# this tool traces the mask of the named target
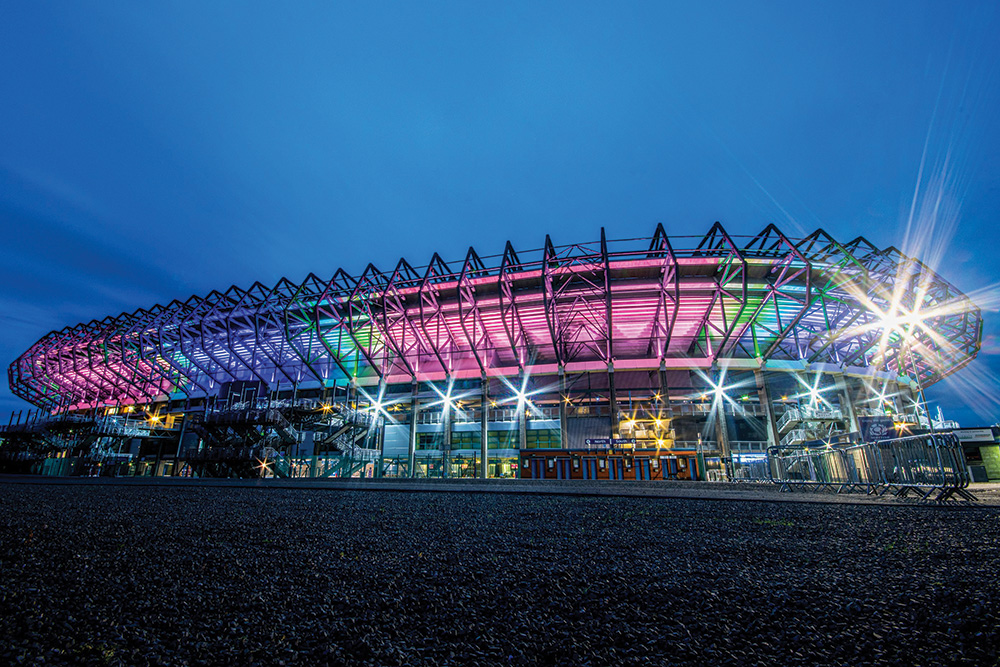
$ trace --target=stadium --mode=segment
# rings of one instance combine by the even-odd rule
[[[423,266],[401,259],[390,272],[368,265],[358,277],[338,269],[333,276],[238,287],[68,327],[44,336],[8,367],[9,387],[38,410],[16,415],[1,429],[5,469],[56,474],[132,474],[219,477],[289,476],[506,477],[561,479],[738,479],[765,457],[768,448],[857,441],[932,428],[921,392],[976,357],[982,340],[982,313],[967,297],[920,261],[893,248],[879,249],[862,237],[842,244],[822,230],[792,239],[771,224],[755,236],[733,236],[716,222],[705,235],[668,237],[662,225],[648,238],[594,241],[517,251],[509,241],[501,254],[482,255],[472,248],[457,262],[435,255]]]

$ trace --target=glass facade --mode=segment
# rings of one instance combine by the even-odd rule
[[[526,447],[530,449],[561,448],[561,433],[559,429],[529,429],[526,433]],[[489,430],[487,436],[489,449],[520,449],[520,435],[518,430]],[[450,450],[479,450],[481,443],[481,434],[479,430],[471,431],[452,431]],[[434,432],[418,432],[416,440],[416,451],[444,450],[444,431],[438,431]]]

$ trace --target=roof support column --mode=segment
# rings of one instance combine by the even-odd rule
[[[892,391],[891,395],[889,397],[892,407],[892,411],[894,415],[904,413],[903,404],[901,398],[901,389],[899,383],[896,381],[891,381],[889,385]]]
[[[725,408],[724,403],[720,401],[720,403],[715,411],[716,423],[715,422],[716,439],[724,467],[727,482],[732,479],[732,468],[730,444],[726,421]]]
[[[519,435],[519,448],[522,453],[527,449],[527,410],[528,412],[527,398],[523,400],[519,400],[517,406],[517,411]],[[523,377],[524,372],[522,368],[522,377],[518,380],[522,388],[527,387]]]
[[[384,458],[384,433],[385,419],[380,415],[374,416],[375,444],[378,451],[378,460],[377,465],[374,471],[374,477],[379,478],[383,477]]]
[[[345,389],[345,398],[347,406],[351,409],[357,409],[356,405],[351,403],[356,401],[356,378],[351,375]]]
[[[566,388],[565,372],[563,367],[559,368],[559,408],[560,430],[560,444],[562,449],[569,449],[569,438],[567,422],[568,412],[568,396]]]
[[[918,385],[915,394],[918,402],[917,407],[918,427],[922,427],[923,425],[919,423],[920,417],[925,416],[928,423],[928,427],[931,432],[935,432],[936,430],[933,417],[930,411],[929,403],[927,401],[922,385]]]
[[[847,419],[849,431],[860,434],[860,427],[847,378],[842,372],[833,374],[836,387],[841,399],[843,413]]]
[[[346,387],[346,394],[345,392],[346,403],[349,409],[357,411],[358,410],[357,399],[357,392],[356,377],[351,376]],[[350,447],[350,455],[352,458],[352,463],[356,454],[357,444],[356,442],[352,437]],[[367,444],[368,432],[365,435],[365,445]]]
[[[408,466],[408,477],[412,478],[415,477],[416,469],[415,455],[417,435],[418,409],[418,395],[419,383],[413,377],[410,407],[411,412],[410,417],[408,439],[408,452],[407,456]]]
[[[479,477],[486,480],[489,476],[488,466],[489,462],[488,429],[488,411],[489,407],[488,390],[489,384],[487,376],[484,373],[481,378],[480,415],[480,434],[481,440]]]
[[[610,425],[610,436],[612,439],[617,438],[619,434],[618,411],[618,406],[614,378],[614,370],[613,363],[608,363],[609,394],[610,414],[609,427]]]
[[[451,475],[451,458],[452,410],[450,393],[443,402],[442,409],[443,435],[442,452],[443,462],[442,477],[448,479]]]
[[[780,445],[780,440],[777,428],[777,423],[775,415],[765,372],[761,369],[755,369],[754,372],[760,403],[764,409],[766,418],[766,433],[769,446],[774,447]]]
[[[177,440],[177,448],[175,454],[175,463],[172,472],[172,476],[179,476],[180,474],[182,450],[184,444],[184,440],[189,419],[187,411],[181,415],[181,428]]]
[[[378,452],[378,462],[374,474],[375,478],[383,478],[385,421],[383,414],[384,409],[381,403],[385,394],[386,386],[386,381],[385,376],[382,376],[379,382],[376,397],[376,406],[373,417],[373,426],[375,430],[376,444]]]
[[[664,419],[664,411],[669,411],[670,405],[669,386],[667,380],[665,361],[661,360],[657,374],[658,380],[658,389],[655,402],[654,402],[658,419]]]

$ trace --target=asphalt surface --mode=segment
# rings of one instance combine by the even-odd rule
[[[1000,586],[995,575],[1000,551],[1000,508],[988,503],[941,505],[827,494],[781,493],[765,488],[686,488],[703,497],[658,497],[655,492],[678,494],[671,485],[613,492],[616,485],[557,483],[339,483],[188,484],[181,480],[72,481],[0,478],[0,621],[0,664],[307,664],[408,665],[493,664],[541,665],[670,664],[892,665],[995,664],[1000,656]]]
[[[835,488],[815,489],[807,487],[784,489],[775,484],[754,482],[732,483],[678,481],[610,481],[493,479],[455,478],[451,479],[355,478],[329,478],[205,479],[182,477],[47,477],[23,475],[0,475],[0,484],[118,486],[263,488],[388,491],[430,493],[495,493],[538,495],[599,496],[676,499],[727,500],[808,503],[865,504],[933,504],[933,497],[923,501],[916,492],[900,497],[893,491],[867,494],[859,491],[839,492]],[[973,483],[968,489],[977,500],[969,503],[956,495],[945,503],[951,505],[1000,506],[1000,483]]]

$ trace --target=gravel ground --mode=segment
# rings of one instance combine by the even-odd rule
[[[1000,585],[997,578],[1000,508],[841,505],[758,502],[305,489],[75,486],[0,484],[0,618],[0,664],[336,664],[364,665],[550,664],[583,665],[677,664],[890,665],[997,664],[1000,647]]]

